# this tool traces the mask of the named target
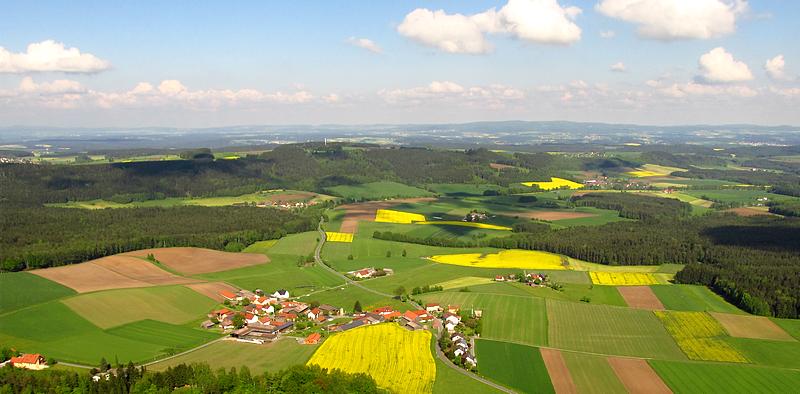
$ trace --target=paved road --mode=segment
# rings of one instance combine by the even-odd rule
[[[395,297],[390,294],[381,292],[364,286],[357,281],[351,279],[325,264],[321,257],[321,251],[326,240],[326,235],[325,231],[321,229],[322,219],[318,225],[318,230],[320,234],[320,239],[315,251],[314,258],[316,263],[344,280],[346,284],[352,285],[359,288],[377,295],[390,298]],[[422,309],[422,306],[410,299],[406,300],[417,309]]]

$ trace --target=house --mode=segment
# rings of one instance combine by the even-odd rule
[[[422,326],[412,321],[406,321],[406,324],[405,322],[404,327],[408,329],[413,331],[415,330],[419,330],[423,328]]]
[[[475,318],[481,318],[482,316],[482,310],[480,309],[476,309],[472,311]]]
[[[278,318],[283,320],[292,322],[296,320],[297,319],[297,315],[294,313],[288,313],[282,312],[278,314]]]
[[[454,314],[458,314],[460,310],[460,307],[457,305],[448,305],[447,311]]]
[[[464,341],[465,339],[465,337],[460,333],[453,333],[450,338],[452,342]]]
[[[365,317],[361,318],[368,324],[377,324],[385,321],[385,320],[384,316],[377,314],[368,312]]]
[[[359,327],[368,324],[362,320],[354,320],[349,323],[339,326],[334,330],[337,331],[345,331],[350,329]]]
[[[201,323],[201,328],[208,329],[209,329],[216,325],[216,323],[215,323],[210,320],[207,320]]]
[[[460,357],[466,353],[466,351],[461,348],[456,348],[453,353],[455,357]]]
[[[441,308],[439,304],[437,303],[428,303],[425,308],[428,313],[436,313],[441,311]]]
[[[398,318],[402,316],[403,316],[403,314],[397,311],[393,311],[393,312],[383,315],[385,321],[390,321]]]
[[[321,311],[319,308],[315,308],[308,311],[307,311],[306,315],[309,319],[314,320],[317,318],[317,317],[322,315]]]
[[[231,317],[233,316],[233,312],[228,309],[224,308],[219,310],[214,311],[208,315],[211,318],[215,318],[220,321],[225,319],[227,317]]]
[[[455,326],[456,325],[457,325],[461,322],[461,318],[458,315],[448,312],[441,317],[445,320],[446,323],[450,323]]]
[[[258,323],[261,324],[266,325],[270,323],[272,319],[271,318],[267,316],[263,316],[258,319]]]
[[[231,317],[225,317],[222,321],[221,319],[220,326],[225,330],[227,330],[235,328]]]
[[[330,318],[324,315],[319,315],[314,321],[319,324],[326,322],[326,321]]]
[[[252,302],[253,299],[257,298],[256,294],[250,291],[246,290],[240,290],[237,294],[237,299],[241,301],[241,300],[246,299],[250,300]]]
[[[285,300],[289,298],[290,296],[288,291],[284,289],[280,289],[278,290],[272,294],[272,297],[274,297],[280,300]]]
[[[345,309],[326,304],[323,304],[319,306],[319,308],[325,316],[340,316],[344,315],[344,310]]]
[[[245,313],[244,316],[245,322],[248,324],[258,323],[258,316],[254,315],[256,314],[249,313]]]
[[[477,365],[477,361],[474,355],[468,353],[468,354],[465,355],[462,360],[467,364],[470,364],[471,366],[475,366]]]
[[[219,293],[225,300],[232,301],[237,301],[237,296],[233,292],[225,290],[221,291]]]
[[[15,357],[11,357],[10,362],[14,367],[18,368],[22,368],[32,370],[41,370],[49,367],[46,362],[44,357],[40,354],[22,354],[21,356]]]
[[[360,279],[364,279],[372,277],[375,273],[376,272],[374,268],[364,268],[364,269],[348,272],[356,278]]]
[[[501,275],[496,275],[495,277],[495,281],[500,282],[504,282],[506,278]]]
[[[394,312],[394,310],[393,308],[388,306],[386,306],[375,309],[373,312],[377,314],[384,315]]]
[[[311,333],[304,341],[305,344],[316,344],[320,341],[321,337],[321,334],[317,333]]]
[[[444,326],[447,331],[452,333],[453,332],[454,332],[457,325],[451,322],[447,321]]]

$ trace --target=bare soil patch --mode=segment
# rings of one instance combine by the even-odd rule
[[[147,249],[126,253],[124,255],[140,257],[145,257],[149,254],[153,254],[157,260],[171,269],[183,274],[191,275],[223,271],[249,266],[261,264],[269,262],[267,255],[251,253],[232,253],[200,248],[184,247],[176,247],[174,248],[165,248]]]
[[[338,208],[346,210],[339,232],[356,234],[358,226],[358,221],[374,221],[377,209],[388,209],[400,204],[407,203],[416,203],[430,201],[434,201],[436,198],[428,197],[421,197],[417,198],[410,198],[381,201],[374,201],[359,203],[347,204]]]
[[[156,285],[185,284],[199,282],[196,280],[175,275],[164,270],[149,262],[136,257],[121,255],[114,255],[90,261],[84,264],[90,263],[98,265],[130,278]]]
[[[88,262],[87,263],[75,264],[66,266],[35,270],[30,272],[73,289],[80,293],[102,290],[125,288],[143,287],[152,286],[152,284],[125,276],[114,271],[99,265]]]
[[[510,211],[496,212],[499,214],[506,216],[516,216],[525,218],[549,221],[553,221],[569,219],[592,217],[597,216],[596,214],[580,212],[552,210],[554,211],[536,211],[516,212]]]
[[[220,296],[220,292],[226,290],[234,293],[240,289],[234,287],[223,282],[210,282],[204,283],[189,284],[185,286],[189,288],[216,301],[220,302],[224,302],[224,297]]]
[[[621,286],[616,288],[627,304],[633,308],[651,310],[661,310],[665,309],[663,305],[649,286]]]
[[[727,314],[723,313],[709,312],[728,332],[732,337],[759,339],[790,341],[796,340],[774,322],[765,317]]]
[[[608,357],[607,360],[617,376],[623,384],[629,393],[634,394],[667,394],[672,392],[669,388],[644,359],[639,359],[615,357]]]
[[[577,389],[567,366],[560,351],[555,349],[550,349],[540,348],[540,352],[541,354],[556,393],[577,393]]]
[[[725,210],[722,212],[730,212],[734,213],[739,216],[747,217],[764,215],[771,216],[778,216],[774,214],[767,211],[746,207],[741,207],[735,208]]]

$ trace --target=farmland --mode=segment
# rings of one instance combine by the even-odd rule
[[[554,254],[534,251],[512,250],[505,250],[497,253],[483,254],[474,253],[470,254],[438,255],[431,256],[431,260],[438,263],[485,268],[507,268],[551,270],[557,270],[566,269],[560,256]]]
[[[800,371],[751,366],[724,364],[713,364],[678,362],[662,361],[649,361],[652,366],[672,390],[676,393],[745,393],[762,392],[785,393],[795,391],[800,385]]]
[[[697,360],[747,363],[747,358],[722,339],[726,334],[724,328],[707,313],[700,312],[654,311],[655,315],[662,321],[667,330],[690,360]]]
[[[431,392],[436,375],[436,367],[429,349],[431,335],[426,331],[410,332],[394,324],[382,324],[375,326],[361,327],[332,336],[324,341],[308,362],[326,368],[334,368],[353,373],[358,372],[365,373],[373,377],[380,387],[403,392]]]
[[[547,393],[553,393],[554,390],[538,348],[510,343],[482,339],[476,341],[477,356],[481,363],[481,374],[507,386],[524,392]]]
[[[123,208],[141,208],[154,207],[165,208],[181,206],[202,206],[211,207],[247,204],[269,204],[279,202],[320,202],[330,200],[334,197],[309,192],[286,190],[270,190],[229,197],[210,197],[188,198],[177,197],[126,202],[119,202],[101,199],[82,201],[72,201],[65,203],[48,204],[54,207],[90,209]]]
[[[431,192],[418,188],[395,182],[385,181],[376,182],[353,185],[343,185],[326,188],[326,191],[331,194],[351,200],[373,200],[393,198],[414,197],[424,197],[434,195]]]
[[[570,371],[574,383],[579,393],[595,393],[599,394],[610,393],[626,393],[627,391],[608,363],[606,357],[587,354],[568,352],[562,352],[562,355]]]
[[[745,313],[727,302],[721,297],[710,290],[706,287],[693,285],[659,285],[650,287],[665,307],[666,309],[682,311],[708,311],[739,314]]]
[[[398,223],[403,223],[424,222],[426,219],[424,215],[400,211],[391,210],[385,209],[380,209],[376,211],[375,222]]]
[[[235,367],[237,369],[246,364],[252,373],[272,372],[295,365],[306,363],[318,346],[314,345],[302,345],[291,338],[260,346],[232,341],[218,341],[208,346],[180,356],[150,365],[148,369],[159,371],[181,364],[202,363],[208,363],[210,367],[229,369]]]
[[[336,232],[326,232],[326,240],[330,242],[353,243],[353,234],[348,233]]]
[[[592,283],[600,285],[631,286],[637,286],[659,284],[659,280],[654,275],[649,273],[629,272],[596,272],[594,271],[589,273]]]
[[[76,292],[69,288],[27,272],[10,272],[8,273],[0,273],[0,315],[10,311],[70,295]],[[33,292],[25,291],[29,289],[37,289]]]
[[[523,182],[522,184],[529,187],[536,186],[540,189],[546,191],[564,188],[569,189],[576,189],[584,187],[582,184],[569,180],[561,178],[551,177],[551,181],[531,182]]]

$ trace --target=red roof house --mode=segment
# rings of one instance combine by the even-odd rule
[[[312,333],[305,339],[304,343],[307,344],[317,344],[321,338],[321,335],[318,333]]]

